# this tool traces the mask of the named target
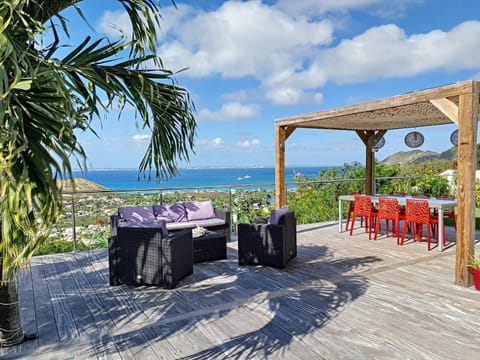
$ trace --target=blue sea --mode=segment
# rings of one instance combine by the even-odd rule
[[[220,187],[249,188],[248,184],[266,184],[265,188],[273,188],[275,180],[275,169],[264,167],[253,167],[249,168],[203,168],[179,169],[179,175],[161,183],[157,183],[153,180],[149,182],[141,177],[139,180],[139,174],[137,170],[90,170],[86,172],[74,171],[72,177],[80,177],[104,186],[109,189],[116,190],[159,188],[187,188],[213,186]],[[320,171],[329,167],[287,167],[285,171],[285,179],[286,183],[293,182],[294,174],[299,173],[305,176],[312,177],[316,177]]]

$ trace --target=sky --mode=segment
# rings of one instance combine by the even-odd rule
[[[175,77],[179,84],[188,90],[196,107],[195,117],[198,127],[194,150],[188,163],[178,162],[179,167],[221,167],[274,166],[274,124],[276,119],[369,101],[467,80],[480,80],[480,0],[300,0],[256,1],[176,0],[176,8],[167,0],[161,2],[162,21],[157,47],[158,53],[167,69],[178,72]],[[137,168],[148,144],[149,132],[137,128],[133,109],[127,109],[118,120],[118,113],[111,112],[95,126],[100,138],[79,132],[78,136],[87,153],[89,169],[112,168]],[[286,166],[335,166],[356,161],[365,163],[365,147],[355,132],[297,129],[288,139],[286,145]],[[73,42],[81,40],[89,33],[96,38],[118,39],[118,28],[127,31],[130,27],[125,12],[116,0],[85,0],[79,4],[90,26],[72,12],[66,12]],[[375,154],[379,161],[396,152],[413,150],[404,144],[405,135],[414,130],[422,132],[426,140],[419,150],[441,152],[450,148],[449,135],[457,128],[453,125],[389,131],[385,136],[385,146]]]

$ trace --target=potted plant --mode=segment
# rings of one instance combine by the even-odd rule
[[[469,261],[469,268],[472,274],[473,274],[475,287],[478,290],[480,290],[480,256],[478,256]]]

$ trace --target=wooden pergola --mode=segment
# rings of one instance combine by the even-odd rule
[[[457,214],[455,283],[464,286],[470,286],[473,278],[468,270],[468,261],[474,254],[475,226],[475,174],[477,162],[477,124],[479,116],[480,90],[480,82],[471,80],[444,86],[405,94],[379,100],[275,120],[275,198],[276,208],[286,204],[285,170],[285,143],[288,138],[297,128],[343,130],[355,131],[364,143],[366,148],[366,194],[372,194],[374,190],[374,159],[372,148],[376,143],[388,130],[440,125],[455,123],[458,127]]]

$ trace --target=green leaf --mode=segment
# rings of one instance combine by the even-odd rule
[[[25,81],[20,81],[12,85],[11,89],[24,90],[30,90],[32,83],[32,81],[31,80],[27,80]]]

